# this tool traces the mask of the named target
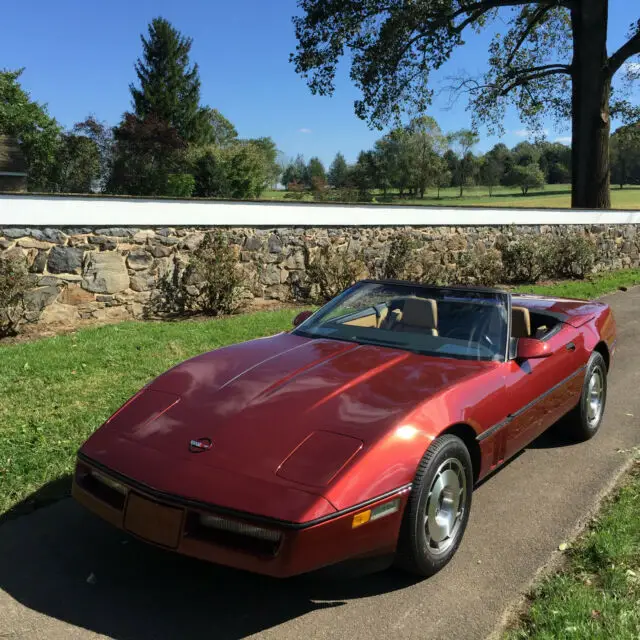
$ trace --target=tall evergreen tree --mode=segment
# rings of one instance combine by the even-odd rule
[[[348,179],[349,169],[345,157],[339,151],[336,155],[330,167],[328,174],[328,181],[330,185],[336,188],[342,188],[346,186]]]
[[[197,63],[190,66],[189,56],[193,39],[184,36],[165,19],[155,17],[148,27],[148,37],[141,36],[143,55],[138,60],[135,67],[140,86],[130,85],[135,115],[142,120],[152,114],[159,120],[165,122],[176,130],[181,138],[187,143],[207,141],[211,138],[209,111],[200,107],[200,81]]]

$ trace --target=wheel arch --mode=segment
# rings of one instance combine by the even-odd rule
[[[609,349],[605,341],[599,341],[594,348],[594,352],[598,352],[602,355],[606,365],[607,371],[609,371],[610,363],[610,354]]]
[[[438,435],[454,435],[460,438],[468,449],[471,458],[474,484],[478,481],[481,468],[481,452],[477,437],[476,431],[469,425],[465,423],[457,423],[448,427]]]

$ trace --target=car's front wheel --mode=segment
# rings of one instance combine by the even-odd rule
[[[406,570],[425,577],[433,575],[447,564],[455,553],[462,539],[469,517],[473,487],[472,465],[469,453],[463,441],[456,436],[448,434],[435,439],[420,462],[405,511],[397,549],[396,564]]]

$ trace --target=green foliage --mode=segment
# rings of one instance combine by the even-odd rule
[[[544,175],[537,164],[534,163],[526,165],[514,165],[508,177],[508,184],[520,187],[523,195],[527,195],[530,189],[544,186]]]
[[[570,234],[556,236],[553,248],[553,264],[554,274],[556,277],[573,278],[585,278],[592,270],[596,261],[597,253],[595,245],[591,239],[585,235],[580,233],[568,233]]]
[[[82,136],[91,141],[98,153],[98,175],[93,177],[93,186],[99,191],[103,191],[108,183],[111,174],[115,141],[114,140],[113,128],[109,127],[105,122],[98,121],[95,117],[90,115],[85,120],[74,125],[72,133],[78,136]]]
[[[402,234],[394,237],[390,244],[389,251],[382,266],[381,277],[385,279],[406,279],[416,275],[416,242],[407,234]]]
[[[525,234],[519,236],[513,241],[502,247],[502,259],[504,266],[504,274],[507,281],[515,283],[532,283],[536,282],[545,275],[553,276],[556,251],[554,243],[550,236],[544,235]]]
[[[349,169],[345,158],[341,153],[337,153],[330,167],[328,174],[328,183],[335,188],[343,188],[347,185],[349,173]]]
[[[20,325],[26,321],[28,313],[28,308],[25,295],[30,288],[29,280],[24,261],[0,257],[0,338],[15,335],[19,332]]]
[[[167,181],[167,195],[169,196],[181,198],[187,198],[192,196],[195,188],[195,179],[193,175],[189,174],[169,174]]]
[[[187,313],[202,313],[209,316],[228,315],[238,310],[242,305],[242,296],[245,290],[245,283],[237,267],[238,263],[236,254],[230,245],[226,234],[216,231],[206,234],[194,252],[189,263],[184,265],[177,259],[170,269],[160,281],[157,295],[150,303],[146,314],[150,316],[169,314],[180,315]]]
[[[55,183],[55,190],[64,193],[90,193],[94,187],[98,187],[101,171],[101,160],[100,151],[95,141],[86,136],[73,133],[66,133],[61,136],[56,154],[56,159],[51,180]]]
[[[495,249],[482,250],[474,249],[475,250],[465,252],[461,255],[459,269],[458,281],[462,284],[470,284],[482,286],[494,286],[503,282],[504,278],[504,269],[501,252]]]
[[[130,88],[136,116],[142,120],[149,116],[153,116],[175,130],[180,138],[186,142],[209,142],[213,136],[210,110],[200,108],[200,82],[197,63],[190,67],[189,56],[193,39],[185,37],[166,20],[162,18],[155,18],[148,26],[148,37],[141,36],[143,51],[142,59],[138,59],[135,67],[140,87],[131,84]]]
[[[614,134],[611,139],[611,178],[614,183],[620,185],[620,189],[626,184],[640,184],[640,123],[636,123],[619,128]]]
[[[451,284],[453,279],[450,269],[442,261],[439,254],[431,251],[424,251],[420,257],[420,274],[418,280],[426,284],[441,286]]]
[[[309,287],[309,297],[312,302],[323,303],[329,300],[345,289],[352,285],[366,273],[366,269],[362,252],[352,252],[346,248],[338,248],[327,245],[320,248],[315,256],[311,257],[309,249],[305,247],[306,274]]]
[[[131,113],[126,113],[121,124],[114,131],[115,143],[112,173],[107,187],[108,192],[120,194],[154,196],[167,194],[168,176],[175,173],[181,173],[185,165],[186,146],[176,129],[163,120],[158,119],[155,115],[149,115],[143,119]]]
[[[234,125],[216,109],[206,109],[208,122],[210,126],[207,143],[212,144],[218,147],[225,147],[236,142],[238,138],[238,134]]]
[[[56,120],[48,114],[46,107],[31,99],[29,95],[21,86],[19,82],[23,69],[15,71],[0,70],[0,134],[11,136],[18,140],[28,166],[28,188],[33,191],[46,191],[50,189],[61,129]]]
[[[243,279],[237,268],[237,256],[224,233],[217,231],[206,234],[193,255],[191,261],[185,271],[184,282],[189,282],[197,290],[194,294],[187,284],[188,306],[191,310],[198,311],[210,316],[227,315],[237,311],[242,303],[242,295],[245,288]]]

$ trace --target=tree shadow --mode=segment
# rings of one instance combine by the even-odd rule
[[[320,609],[343,606],[346,600],[362,598],[406,588],[416,583],[415,579],[394,570],[346,579],[322,572],[285,580],[279,580],[234,570],[188,558],[144,544],[115,529],[83,509],[72,500],[67,499],[30,514],[27,518],[5,519],[0,531],[0,589],[30,609],[94,632],[121,640],[163,639],[186,637],[242,638]],[[35,496],[24,502],[35,505]]]

